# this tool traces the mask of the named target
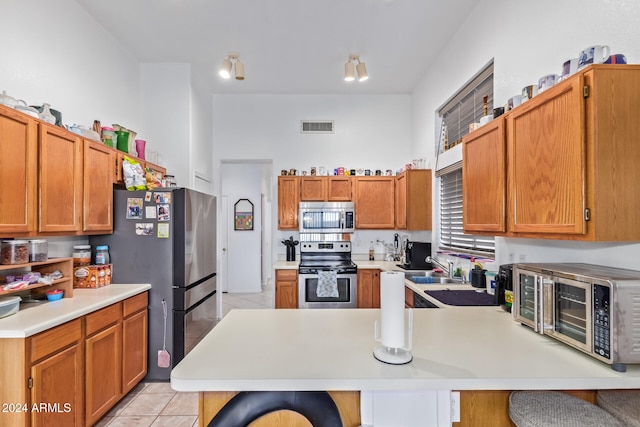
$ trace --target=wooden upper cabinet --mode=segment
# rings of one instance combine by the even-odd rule
[[[597,65],[587,67],[499,118],[466,136],[463,141],[463,183],[464,229],[472,233],[521,237],[594,241],[640,241],[640,221],[636,220],[640,207],[640,193],[635,189],[640,176],[637,160],[640,156],[640,146],[637,142],[640,126],[637,114],[640,109],[640,65]]]
[[[113,228],[113,187],[112,183],[113,169],[113,165],[115,154],[112,149],[100,143],[86,140],[84,142],[84,163],[83,226],[83,231],[100,231],[111,232]]]
[[[396,177],[395,186],[395,217],[397,229],[418,230],[432,230],[432,171],[427,169],[417,169],[403,172]]]
[[[83,160],[82,155],[83,149],[81,137],[62,128],[51,125],[39,123],[39,168],[38,166],[40,211],[38,231],[43,232],[79,232],[82,228]]]
[[[16,233],[25,233],[36,230],[37,225],[37,160],[37,124],[35,120],[8,107],[0,106],[0,234],[4,236]]]
[[[300,182],[300,201],[352,201],[352,179],[348,176],[305,176],[299,178]]]
[[[295,176],[278,176],[278,228],[285,230],[298,230],[299,193],[299,179]]]
[[[395,177],[370,176],[366,177],[354,177],[355,194],[356,228],[365,229],[393,229],[395,226]]]
[[[504,117],[499,117],[477,130],[464,137],[462,149],[463,157],[463,225],[465,232],[498,234],[506,232],[506,185],[507,181],[505,125]]]
[[[550,90],[512,112],[508,117],[509,151],[512,179],[512,231],[517,232],[538,233],[585,234],[585,186],[586,160],[583,83],[583,76],[579,75],[557,90]]]
[[[300,178],[300,201],[325,201],[327,197],[327,181],[326,177],[321,177],[305,176]]]
[[[327,179],[327,201],[352,201],[352,179],[348,176],[328,176]]]

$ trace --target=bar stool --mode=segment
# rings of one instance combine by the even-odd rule
[[[605,410],[586,401],[562,392],[548,391],[515,391],[510,394],[509,401],[509,415],[513,423],[518,427],[625,427],[620,422]]]
[[[630,427],[640,427],[640,390],[599,390],[596,395],[597,397],[597,404],[627,426]]]

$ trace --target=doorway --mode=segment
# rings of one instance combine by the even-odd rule
[[[271,265],[270,237],[271,233],[271,201],[272,163],[270,159],[262,161],[221,161],[221,197],[220,246],[222,250],[220,272],[221,278],[225,283],[220,284],[221,289],[229,293],[258,293],[262,291],[265,280],[269,280]],[[243,206],[251,206],[252,210],[251,224],[247,227],[246,216],[238,220],[235,210],[237,203],[243,199],[251,203]]]

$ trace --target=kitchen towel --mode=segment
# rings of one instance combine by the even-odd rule
[[[337,298],[339,295],[337,284],[337,272],[332,270],[327,271],[318,271],[318,282],[316,290],[316,296],[320,298]]]
[[[403,348],[405,345],[405,321],[404,316],[405,312],[404,279],[404,273],[400,272],[381,272],[380,294],[381,338],[382,344],[387,347],[394,348]]]

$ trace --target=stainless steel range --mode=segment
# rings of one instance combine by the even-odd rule
[[[335,241],[333,242],[301,242],[300,246],[299,285],[299,308],[357,308],[357,266],[351,259],[351,241]]]

